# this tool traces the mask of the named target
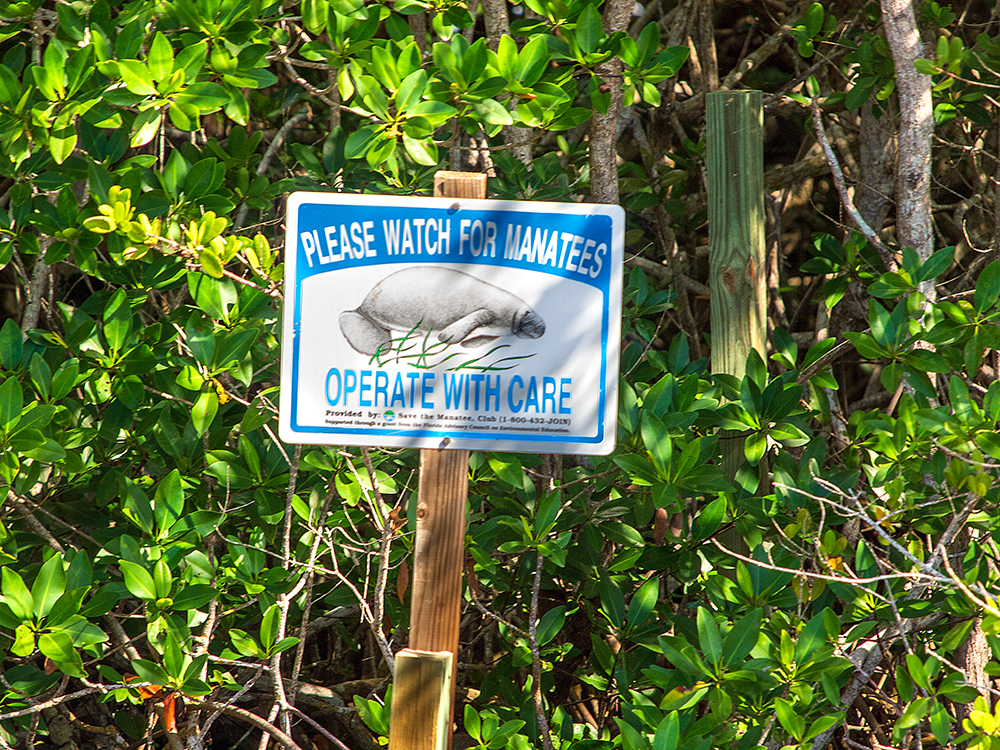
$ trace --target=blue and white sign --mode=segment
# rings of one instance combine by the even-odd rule
[[[287,442],[299,443],[591,454],[609,454],[615,443],[625,215],[619,206],[294,192],[288,199],[279,435]]]

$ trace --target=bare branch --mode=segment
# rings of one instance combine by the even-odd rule
[[[815,96],[811,102],[814,128],[818,139],[822,147],[833,176],[842,205],[854,224],[862,234],[878,251],[888,271],[895,271],[896,265],[892,253],[862,217],[848,195],[844,177],[838,161],[827,138],[822,122],[822,117]]]

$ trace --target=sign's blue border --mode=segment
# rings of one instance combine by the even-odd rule
[[[290,374],[290,388],[281,388],[282,438],[289,442],[307,442],[309,436],[339,437],[344,444],[414,446],[424,447],[444,441],[453,447],[488,448],[487,444],[503,445],[496,450],[530,450],[547,446],[551,452],[575,452],[571,446],[607,446],[609,420],[613,447],[617,405],[609,412],[607,398],[616,396],[620,314],[624,213],[620,207],[591,204],[496,201],[323,193],[295,193],[289,196],[285,253],[286,303],[293,301],[291,326],[282,328],[293,340],[281,342],[283,353],[290,354],[291,362],[282,362],[282,385]],[[425,263],[455,267],[487,265],[520,268],[584,282],[598,290],[603,297],[598,418],[596,435],[565,435],[463,430],[458,431],[344,427],[299,424],[299,372],[302,284],[307,278],[345,268],[378,265],[416,265]],[[559,232],[608,238],[607,256],[583,269],[563,260],[545,265],[502,255],[508,226],[558,227]],[[365,236],[347,234],[347,226],[362,224],[382,230],[382,221],[405,219],[422,219],[421,227],[433,222],[449,222],[449,254],[431,253],[421,246],[419,254],[379,255],[364,253]],[[354,247],[337,258],[337,264],[319,263],[315,248],[305,248],[300,235],[343,224],[342,247],[354,239]],[[482,227],[489,220],[497,227],[494,254],[481,250],[477,255],[463,230],[478,221]],[[614,368],[614,377],[609,379],[609,366]]]

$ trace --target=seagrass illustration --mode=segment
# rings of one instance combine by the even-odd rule
[[[510,345],[501,343],[470,359],[459,351],[449,350],[456,344],[467,350],[486,346],[502,338],[538,339],[545,333],[545,322],[526,302],[506,290],[457,270],[441,267],[415,266],[396,271],[385,277],[372,288],[358,308],[342,312],[339,317],[341,331],[353,349],[368,356],[380,366],[390,361],[401,362],[423,369],[448,365],[447,369],[508,370],[517,361],[534,355],[490,359],[493,355]]]

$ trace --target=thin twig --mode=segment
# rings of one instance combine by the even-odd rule
[[[294,713],[313,727],[318,731],[327,739],[334,744],[334,746],[340,750],[351,750],[349,748],[322,726],[306,714],[294,706],[290,706],[289,710]]]
[[[921,561],[913,555],[888,534],[884,530],[878,522],[870,518],[860,506],[860,500],[856,497],[852,499],[858,504],[858,508],[854,510],[829,498],[824,498],[814,495],[796,487],[775,483],[774,487],[780,487],[800,494],[822,503],[828,503],[850,515],[857,515],[894,549],[919,568],[924,575],[943,583],[949,582],[948,578],[942,575],[933,567]],[[813,480],[831,491],[846,497],[842,490],[831,483],[819,477],[813,476]]]
[[[7,499],[11,502],[33,533],[37,534],[45,540],[49,545],[53,549],[61,555],[65,555],[65,548],[37,518],[18,496],[12,490],[8,490]]]
[[[315,564],[322,538],[321,529],[325,526],[326,516],[333,498],[336,493],[334,477],[331,477],[329,487],[317,517],[316,528],[311,530],[313,537],[311,541],[308,561],[305,573],[306,581],[305,601],[299,629],[299,637],[290,680],[291,684],[288,698],[290,705],[294,706],[308,632],[308,625],[311,612],[313,587],[315,579]]]
[[[382,525],[379,556],[379,564],[374,597],[374,607],[375,621],[372,626],[381,632],[384,616],[384,599],[387,582],[392,539],[395,531],[394,525],[385,510],[386,505],[379,489],[372,460],[368,449],[362,446],[361,454],[367,470],[379,512],[384,518]]]
[[[877,576],[861,577],[834,576],[797,569],[788,568],[771,563],[767,563],[736,552],[724,546],[714,538],[708,539],[721,551],[730,556],[759,568],[787,573],[813,579],[824,580],[855,585],[900,579],[912,579],[915,574],[906,573],[886,574]]]
[[[848,195],[843,173],[825,133],[817,98],[813,97],[811,101],[814,128],[831,170],[838,193],[845,211],[862,234],[878,251],[888,271],[892,272],[897,268],[891,251],[881,240],[860,214]]]
[[[54,240],[50,237],[42,236],[39,240],[39,251],[35,258],[35,263],[32,274],[32,278],[27,293],[27,303],[23,317],[21,327],[23,340],[27,340],[29,331],[37,327],[39,319],[46,281],[51,282],[49,275],[49,268],[44,260],[45,252]]]
[[[365,598],[357,588],[355,584],[346,577],[339,569],[339,564],[336,557],[337,550],[332,538],[325,540],[330,549],[334,567],[330,573],[347,586],[355,596],[359,603],[363,619],[367,622],[375,637],[377,643],[391,673],[394,673],[394,655],[381,629],[374,626],[375,617]]]
[[[98,692],[106,692],[119,689],[135,689],[149,686],[153,683],[136,682],[127,684],[92,685],[73,693],[64,694],[26,708],[0,714],[0,720],[16,718],[38,712],[75,699]]]
[[[203,743],[212,725],[215,721],[224,711],[223,706],[229,705],[233,705],[245,694],[252,688],[263,672],[264,664],[258,664],[256,673],[249,679],[243,687],[224,703],[223,703],[211,713],[201,729],[197,737],[196,745]]]
[[[797,384],[801,385],[807,382],[820,371],[831,364],[845,354],[853,349],[853,345],[848,341],[842,341],[825,354],[820,357],[814,362],[800,372],[796,380]]]
[[[545,713],[541,687],[541,658],[537,635],[539,591],[544,558],[540,550],[537,555],[530,610],[528,638],[532,659],[533,678],[532,695],[539,732],[544,750],[553,750],[550,727]]]
[[[202,700],[190,700],[185,702],[188,707],[210,709],[221,709],[224,713],[244,720],[258,728],[277,741],[288,750],[303,750],[291,737],[256,714],[241,708],[216,701]]]

